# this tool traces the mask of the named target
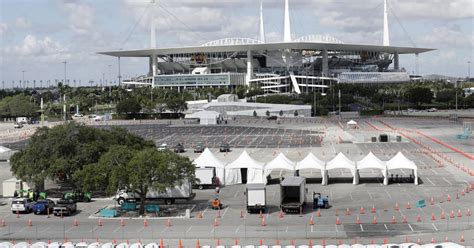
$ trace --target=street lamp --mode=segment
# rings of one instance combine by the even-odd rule
[[[64,87],[66,84],[67,76],[66,72],[67,73],[66,69],[67,67],[67,61],[63,61],[62,63],[64,64]]]
[[[470,80],[470,67],[471,61],[467,61],[468,67],[468,83]]]
[[[24,75],[26,71],[24,70],[22,70],[22,81],[25,86],[25,82]],[[21,87],[21,82],[20,84],[20,89]]]

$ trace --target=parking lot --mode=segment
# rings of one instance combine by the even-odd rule
[[[403,179],[391,182],[388,186],[382,185],[382,174],[376,170],[360,170],[360,185],[352,185],[352,173],[347,170],[330,170],[329,175],[329,184],[322,187],[320,171],[303,171],[299,174],[307,178],[307,204],[302,214],[280,214],[279,176],[287,176],[287,172],[273,171],[271,183],[265,189],[270,210],[262,214],[248,214],[245,210],[245,185],[234,185],[222,187],[220,196],[225,208],[219,211],[210,209],[209,202],[215,194],[214,189],[195,190],[196,196],[190,203],[196,206],[191,213],[191,218],[166,218],[148,219],[146,226],[143,219],[124,219],[122,224],[120,219],[101,219],[101,227],[98,219],[90,217],[103,206],[115,204],[110,198],[96,199],[90,203],[79,203],[79,211],[75,216],[65,218],[29,215],[17,216],[11,213],[6,198],[0,209],[0,214],[5,223],[0,229],[0,238],[6,240],[53,239],[118,241],[122,243],[126,240],[148,242],[164,239],[166,244],[175,247],[180,238],[186,246],[195,245],[196,239],[200,239],[202,244],[233,244],[236,240],[241,244],[258,244],[262,238],[265,244],[290,244],[291,240],[297,240],[297,244],[307,244],[310,239],[316,244],[330,244],[359,242],[367,244],[373,242],[382,243],[386,238],[390,243],[415,242],[420,239],[420,243],[441,242],[447,239],[458,243],[463,235],[466,244],[474,244],[474,233],[471,213],[474,205],[473,192],[467,193],[467,189],[474,181],[471,176],[456,167],[456,162],[472,169],[470,161],[464,156],[415,132],[424,132],[466,152],[473,151],[472,139],[467,141],[456,140],[453,135],[460,130],[460,124],[442,120],[384,118],[359,120],[359,130],[348,130],[342,121],[334,120],[304,121],[278,124],[265,121],[248,123],[243,121],[210,127],[176,124],[170,126],[165,123],[122,125],[128,129],[159,144],[164,143],[171,145],[183,142],[188,150],[182,154],[193,159],[200,155],[192,152],[192,145],[200,142],[205,143],[217,157],[225,163],[229,163],[238,157],[244,149],[254,158],[262,162],[268,162],[282,152],[292,161],[299,161],[311,152],[323,160],[328,161],[341,151],[352,160],[358,161],[370,151],[383,160],[387,160],[400,151],[417,164],[420,185],[416,186],[408,181],[410,171],[400,169],[388,172]],[[394,136],[399,135],[401,131],[433,150],[427,152],[426,148],[404,137],[402,142],[374,143],[368,141],[372,137],[384,133]],[[312,192],[320,192],[329,197],[331,208],[319,211],[312,209]],[[231,144],[231,153],[219,153],[219,144],[225,141]],[[420,209],[416,206],[417,200],[425,200],[426,206]],[[452,158],[455,163],[444,160],[444,156]],[[31,218],[32,226],[27,224]],[[323,142],[317,142],[320,136]],[[75,218],[79,224],[74,225]]]

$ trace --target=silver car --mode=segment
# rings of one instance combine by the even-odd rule
[[[21,212],[28,213],[32,212],[35,202],[28,198],[14,198],[11,205],[11,211],[16,214],[17,213]]]

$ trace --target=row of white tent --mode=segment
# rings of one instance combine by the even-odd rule
[[[244,150],[238,158],[230,163],[226,164],[219,160],[207,147],[202,154],[194,160],[195,166],[199,168],[215,168],[216,174],[222,185],[229,185],[242,183],[241,169],[247,169],[247,183],[267,183],[267,177],[273,171],[282,171],[284,170],[292,172],[304,170],[320,170],[322,177],[322,184],[327,186],[328,180],[328,171],[335,169],[346,169],[350,170],[353,176],[353,184],[359,184],[359,170],[370,169],[380,170],[384,178],[383,184],[388,186],[388,171],[396,169],[406,169],[411,170],[414,177],[414,183],[418,186],[418,176],[417,167],[415,163],[400,152],[387,161],[383,161],[376,156],[371,152],[359,161],[352,161],[340,151],[334,158],[326,162],[320,159],[310,152],[305,158],[300,161],[295,162],[289,159],[282,153],[270,161],[266,163],[255,160]]]
[[[320,245],[307,246],[309,245],[289,246],[285,246],[275,245],[271,246],[263,245],[259,246],[251,245],[215,246],[210,246],[204,245],[199,247],[204,248],[245,248],[324,248],[384,248],[449,248],[461,248],[466,247],[461,245],[449,242],[444,242],[446,243],[420,245],[412,243],[395,244],[373,245],[363,245],[359,244],[349,245],[344,244],[340,245],[328,245],[324,246]],[[88,244],[86,242],[82,242],[74,244],[72,242],[62,243],[62,244],[55,242],[48,244],[44,242],[38,242],[31,244],[24,242],[13,244],[9,242],[0,242],[0,248],[160,248],[159,244],[155,243],[141,244],[143,243],[120,243],[116,245],[110,242],[108,243],[100,243],[96,242]]]

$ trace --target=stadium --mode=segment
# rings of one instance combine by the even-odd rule
[[[399,55],[410,54],[416,55],[434,50],[426,48],[390,46],[389,39],[387,4],[384,0],[383,45],[346,44],[339,40],[328,35],[309,35],[294,39],[292,36],[288,0],[285,1],[283,42],[269,43],[265,42],[264,21],[262,3],[260,7],[260,29],[259,40],[247,38],[227,38],[208,42],[200,46],[172,48],[155,48],[155,26],[151,24],[151,48],[147,49],[98,52],[102,54],[121,58],[149,57],[149,69],[147,74],[139,77],[123,80],[122,84],[131,85],[142,85],[179,90],[207,87],[226,87],[233,89],[241,85],[261,88],[265,94],[282,93],[298,93],[311,92],[317,89],[325,88],[332,83],[368,83],[372,84],[387,83],[403,83],[410,82],[410,75],[400,67]]]

